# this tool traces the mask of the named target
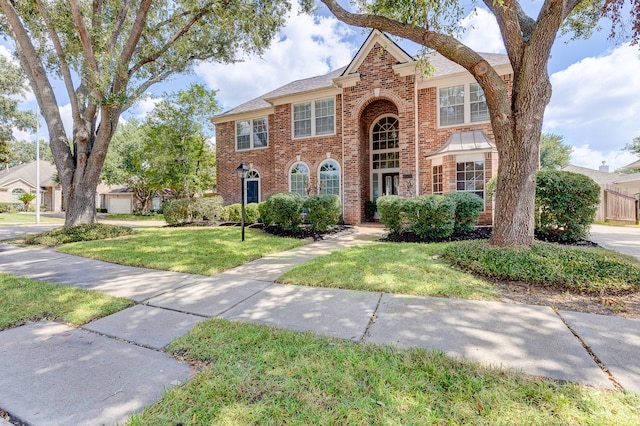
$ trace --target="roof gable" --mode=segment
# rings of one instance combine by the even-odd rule
[[[360,67],[376,44],[379,44],[401,64],[413,62],[415,60],[397,44],[383,33],[378,30],[373,30],[360,48],[359,50],[350,63],[340,76],[346,76],[350,74],[357,73],[359,68]]]

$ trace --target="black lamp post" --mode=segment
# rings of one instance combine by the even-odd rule
[[[242,237],[242,241],[244,241],[245,237],[245,194],[244,196],[245,190],[245,180],[247,173],[249,169],[243,161],[237,168],[236,171],[238,176],[241,180],[241,219]]]

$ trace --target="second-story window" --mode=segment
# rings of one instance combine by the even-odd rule
[[[485,95],[482,89],[478,83],[471,83],[441,88],[438,90],[439,106],[438,112],[440,126],[450,126],[462,124],[489,121],[489,113]]]
[[[257,118],[250,120],[236,121],[236,150],[244,150],[256,148],[268,147],[268,123],[267,118]]]
[[[293,138],[299,138],[326,135],[335,133],[335,102],[333,98],[301,103],[293,105]]]

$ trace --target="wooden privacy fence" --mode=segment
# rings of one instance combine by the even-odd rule
[[[638,217],[638,201],[635,195],[633,195],[619,188],[607,185],[603,189],[603,199],[600,208],[600,212],[603,216],[600,220],[633,224],[637,223]]]

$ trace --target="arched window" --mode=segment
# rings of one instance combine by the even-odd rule
[[[260,203],[260,177],[259,173],[255,170],[250,170],[247,174],[245,179],[246,191],[246,203]]]
[[[20,202],[20,196],[26,192],[22,189],[20,188],[16,188],[12,190],[12,200],[15,202]]]
[[[399,125],[397,117],[392,115],[387,115],[379,118],[371,128],[371,200],[374,201],[381,195],[399,195],[399,178],[400,158],[399,139],[400,141],[399,129]]]
[[[291,192],[295,192],[299,194],[304,197],[308,196],[309,178],[309,169],[307,165],[303,163],[297,163],[292,166],[289,175],[289,184]]]
[[[327,160],[320,165],[319,172],[319,193],[323,194],[340,195],[340,175],[339,166],[337,162],[333,160]]]

